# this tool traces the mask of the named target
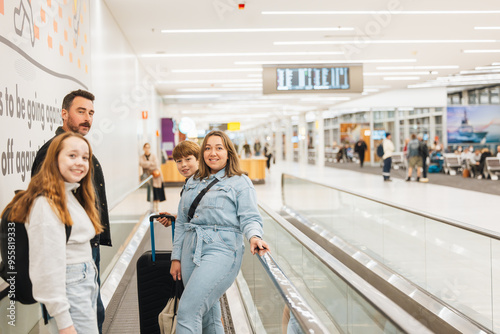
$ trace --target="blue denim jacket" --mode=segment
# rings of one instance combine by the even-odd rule
[[[175,225],[175,232],[172,256],[172,260],[180,260],[183,240],[186,230],[195,230],[198,234],[198,244],[196,252],[201,252],[201,243],[203,238],[211,238],[202,230],[209,229],[231,230],[244,234],[248,240],[254,235],[263,236],[263,227],[262,218],[258,210],[256,192],[250,179],[245,175],[229,177],[224,177],[225,169],[221,169],[218,173],[203,180],[191,178],[184,184],[183,194],[179,203],[177,219]],[[188,223],[187,219],[189,208],[200,191],[213,181],[215,176],[219,181],[205,195],[200,202],[191,221]]]

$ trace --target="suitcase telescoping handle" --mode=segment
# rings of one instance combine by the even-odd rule
[[[172,240],[174,239],[175,223],[175,217],[171,215],[161,214],[157,215],[152,215],[149,217],[150,223],[151,242],[152,248],[152,261],[155,262],[155,249],[154,228],[154,220],[160,218],[167,218],[171,219],[172,223]]]

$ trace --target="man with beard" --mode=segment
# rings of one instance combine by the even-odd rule
[[[84,136],[88,134],[92,124],[94,112],[93,102],[95,98],[93,94],[87,91],[81,90],[77,90],[70,93],[64,97],[62,105],[62,112],[63,126],[57,128],[55,136],[43,145],[37,153],[32,168],[32,177],[38,172],[46,156],[49,145],[55,137],[67,131],[78,133]],[[96,194],[96,205],[100,215],[100,219],[104,230],[101,234],[97,235],[91,240],[92,256],[98,271],[98,283],[100,287],[100,252],[99,245],[111,246],[111,241],[109,225],[109,219],[105,189],[104,177],[101,165],[95,156],[92,156],[93,172],[92,178]],[[99,291],[97,302],[97,314],[99,333],[102,333],[102,325],[104,320],[105,312]]]

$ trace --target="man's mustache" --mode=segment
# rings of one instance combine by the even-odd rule
[[[90,129],[91,125],[89,122],[83,122],[85,123],[81,123],[80,126],[87,127],[89,127]]]

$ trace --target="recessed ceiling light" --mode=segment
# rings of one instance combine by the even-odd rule
[[[254,84],[224,84],[221,86],[225,88],[234,87],[261,87],[262,89],[262,83],[258,83]]]
[[[474,27],[474,29],[479,30],[500,30],[500,27],[498,26],[493,26],[487,27],[483,26],[481,27]]]
[[[345,53],[341,51],[323,51],[321,52],[252,52],[230,53],[193,53],[171,54],[144,54],[140,57],[147,58],[171,58],[202,57],[228,57],[251,56],[300,56],[315,55],[313,56],[322,55],[341,55]]]
[[[209,92],[230,91],[262,91],[262,88],[188,88],[184,89],[178,89],[175,91],[180,92]]]
[[[162,84],[194,84],[205,83],[209,84],[218,83],[262,83],[262,79],[210,79],[208,80],[178,80],[160,81],[157,83]]]
[[[456,43],[493,43],[500,42],[497,40],[437,40],[363,40],[359,40],[339,41],[280,41],[272,43],[275,45],[330,45],[371,44],[433,44],[437,43],[441,44]]]
[[[500,51],[499,49],[493,50],[493,49],[491,50],[463,50],[463,53],[500,53]]]
[[[351,99],[350,97],[312,97],[308,98],[301,98],[300,101],[308,102],[323,101],[347,101]]]
[[[364,72],[363,75],[366,76],[375,76],[394,75],[436,75],[439,73],[436,71],[411,71],[409,72]]]
[[[457,69],[460,67],[457,65],[444,65],[442,66],[379,66],[375,68],[378,70],[426,70],[445,69]]]
[[[271,65],[294,64],[301,64],[305,65],[310,64],[347,64],[370,63],[401,63],[416,62],[416,59],[374,59],[370,60],[297,60],[293,61],[285,60],[263,61],[237,61],[233,64],[240,65],[255,65],[259,64],[264,65]]]
[[[257,32],[305,32],[328,31],[351,31],[355,29],[352,27],[316,27],[312,28],[260,28],[238,29],[164,29],[160,31],[163,33],[167,33],[171,34],[176,33],[234,33]]]
[[[499,10],[434,10],[422,11],[410,10],[406,11],[396,10],[382,10],[378,11],[262,11],[261,14],[266,15],[425,15],[438,14],[436,15],[445,14],[499,14],[500,12]]]
[[[416,80],[420,80],[420,77],[416,76],[405,76],[401,77],[386,77],[382,78],[385,80],[392,81],[401,81]]]
[[[175,94],[177,95],[165,95],[161,96],[164,98],[179,99],[188,99],[207,98],[217,98],[223,96],[219,94],[181,94],[179,95]]]
[[[459,73],[463,75],[474,74],[481,74],[496,73],[500,73],[500,69],[488,69],[484,70],[468,70],[460,71]]]
[[[228,72],[262,72],[262,68],[258,67],[260,68],[233,68],[205,69],[174,69],[170,71],[173,73],[207,73]]]

